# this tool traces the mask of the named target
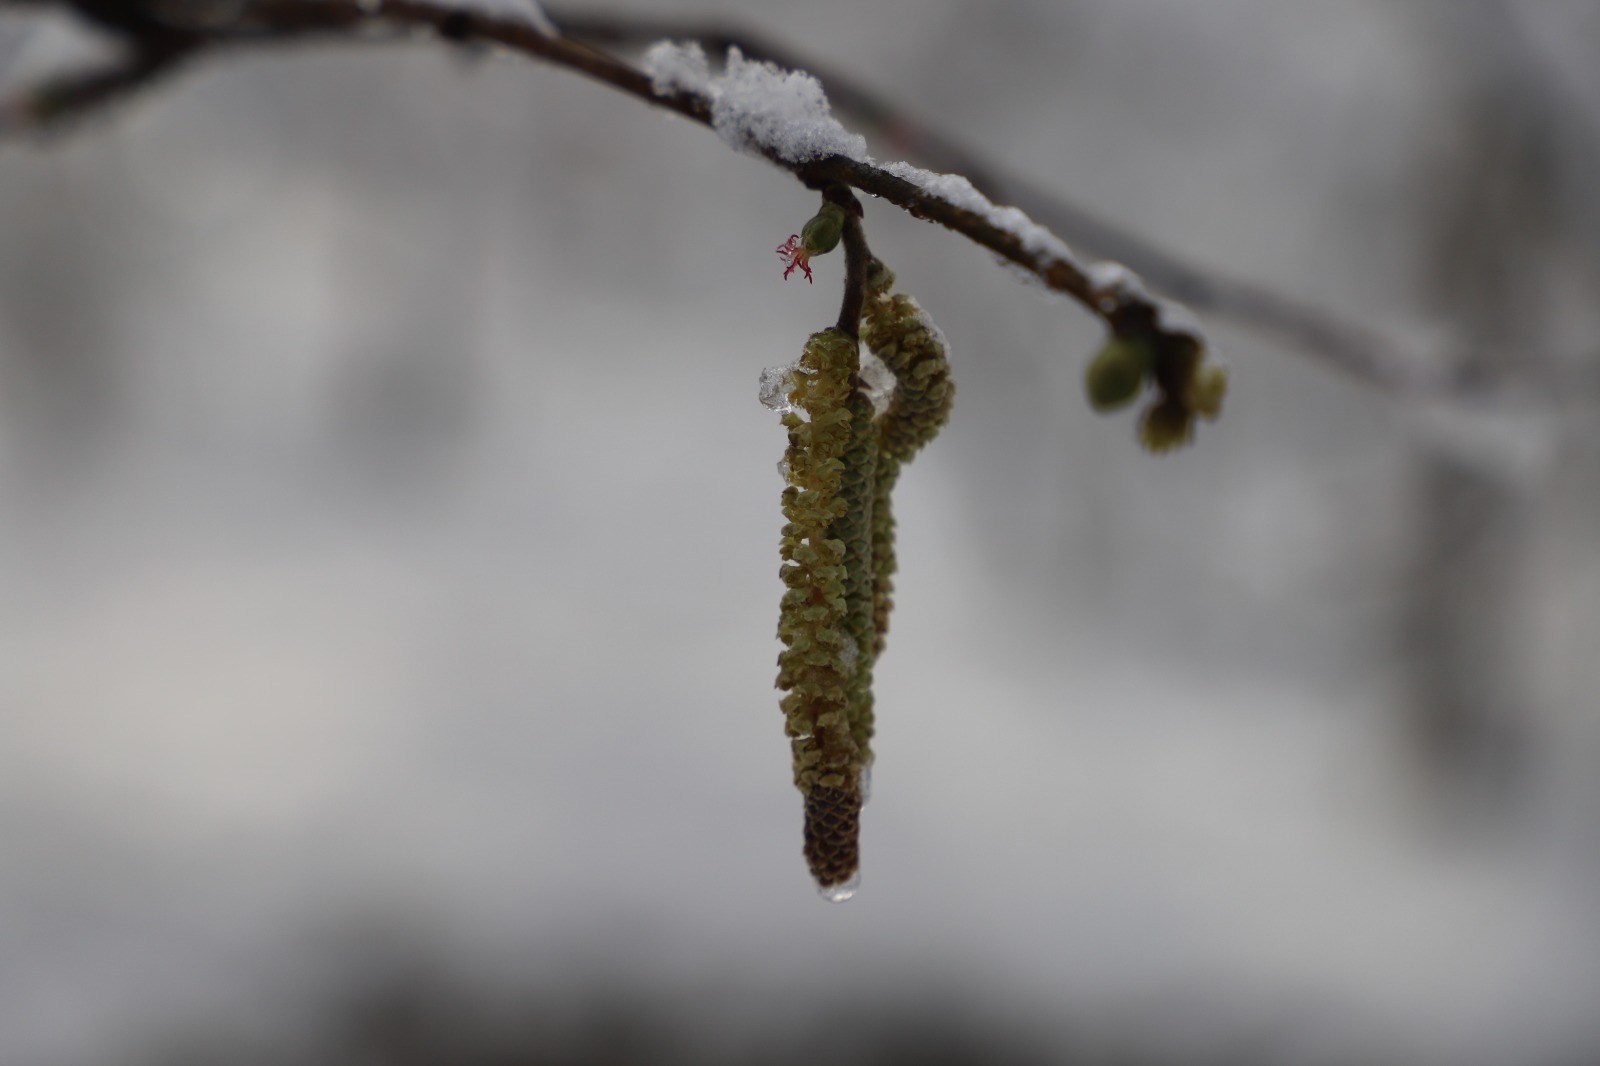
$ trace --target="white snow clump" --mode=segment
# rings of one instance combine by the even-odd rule
[[[698,44],[663,41],[651,46],[642,62],[657,95],[690,90],[706,97],[710,103],[713,127],[723,141],[736,150],[761,154],[770,153],[789,163],[801,163],[833,154],[859,161],[868,160],[865,138],[847,131],[833,116],[818,79],[803,71],[786,71],[769,62],[747,60],[737,48],[729,48],[724,73],[712,75],[704,51]]]
[[[1174,301],[1154,296],[1139,275],[1121,263],[1105,260],[1084,264],[1083,271],[1094,289],[1115,294],[1122,299],[1136,299],[1151,304],[1156,310],[1156,325],[1167,333],[1183,333],[1203,342],[1205,335],[1200,321],[1189,308]]]
[[[1035,255],[1053,257],[1073,263],[1077,262],[1070,248],[1046,228],[1034,222],[1019,208],[996,205],[979,191],[962,175],[937,173],[903,162],[896,162],[882,166],[886,172],[907,181],[946,202],[977,214],[995,227],[1015,235],[1026,250]]]

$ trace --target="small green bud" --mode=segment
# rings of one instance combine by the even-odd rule
[[[811,256],[826,254],[836,248],[842,238],[842,230],[846,217],[843,208],[831,202],[825,202],[817,214],[804,225],[800,235],[802,245]]]
[[[1107,412],[1121,408],[1134,400],[1142,388],[1150,369],[1152,352],[1146,341],[1112,336],[1085,369],[1085,391],[1091,405],[1096,411]]]
[[[1185,445],[1191,440],[1193,429],[1193,413],[1181,403],[1169,398],[1155,403],[1145,411],[1139,426],[1140,439],[1145,448],[1152,453],[1164,453]]]
[[[1215,420],[1220,413],[1222,402],[1227,389],[1228,375],[1226,368],[1216,365],[1204,365],[1198,369],[1190,381],[1186,390],[1186,400],[1189,406],[1196,414],[1209,420]]]

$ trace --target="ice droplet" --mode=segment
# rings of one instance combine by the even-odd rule
[[[776,463],[776,468],[782,480],[786,483],[789,481],[791,470],[789,462],[785,459],[781,459]]]
[[[863,766],[858,777],[858,790],[860,795],[863,806],[870,801],[872,786],[872,773],[873,763],[869,760]]]
[[[759,399],[764,406],[781,414],[785,414],[794,411],[796,407],[788,400],[793,384],[792,378],[794,367],[790,365],[763,369],[760,376]]]
[[[837,884],[825,886],[819,886],[818,891],[823,898],[832,903],[841,903],[853,898],[860,886],[860,875],[858,871],[847,880]]]

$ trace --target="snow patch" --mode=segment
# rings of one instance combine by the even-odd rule
[[[1093,288],[1132,295],[1142,295],[1145,291],[1142,279],[1123,264],[1111,261],[1100,261],[1088,265],[1085,274]]]
[[[1149,293],[1139,275],[1118,262],[1079,260],[1064,241],[1016,207],[997,205],[985,196],[963,175],[937,173],[903,162],[882,165],[883,170],[912,184],[945,202],[977,215],[996,228],[1013,235],[1027,252],[1039,259],[1065,262],[1082,272],[1095,289],[1119,300],[1131,299],[1150,304],[1155,308],[1157,326],[1165,332],[1187,334],[1204,343],[1204,333],[1196,316],[1183,305],[1156,297]],[[1029,280],[1039,280],[1029,272]]]
[[[996,205],[974,187],[970,181],[962,175],[937,173],[903,162],[896,162],[882,166],[885,171],[914,185],[948,203],[982,217],[992,225],[1015,236],[1026,250],[1035,256],[1056,258],[1073,263],[1077,261],[1066,243],[1015,207]]]
[[[1205,344],[1205,335],[1199,320],[1190,309],[1181,304],[1157,297],[1150,293],[1139,275],[1122,264],[1111,261],[1095,261],[1084,266],[1085,276],[1096,290],[1120,301],[1135,300],[1150,304],[1156,311],[1155,322],[1159,329],[1168,334],[1186,334]]]
[[[644,58],[644,69],[651,77],[653,90],[660,96],[676,91],[690,91],[705,96],[711,104],[712,126],[725,143],[739,151],[773,155],[787,162],[801,163],[833,154],[859,161],[868,160],[865,138],[849,132],[832,116],[824,91],[815,77],[802,71],[786,71],[769,62],[747,60],[737,48],[729,48],[724,72],[713,76],[703,50],[696,44],[664,41],[650,47]]]
[[[702,47],[696,42],[677,42],[663,39],[651,46],[643,56],[642,68],[651,78],[653,92],[658,96],[666,96],[678,92],[690,92],[709,96],[712,82],[709,63]]]

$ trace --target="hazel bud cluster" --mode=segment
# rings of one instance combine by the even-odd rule
[[[1154,386],[1156,394],[1139,419],[1139,439],[1147,450],[1157,453],[1170,451],[1191,442],[1196,419],[1215,420],[1220,414],[1229,379],[1225,367],[1205,361],[1205,352],[1199,340],[1187,333],[1149,330],[1112,335],[1084,369],[1085,394],[1092,408],[1102,413],[1118,410],[1132,403],[1148,386]]]

